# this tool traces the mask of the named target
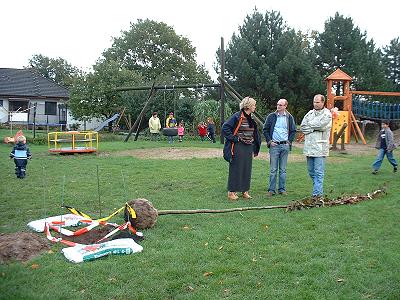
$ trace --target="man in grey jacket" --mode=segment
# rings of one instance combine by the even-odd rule
[[[309,175],[313,182],[313,186],[312,197],[319,197],[323,196],[323,186],[325,167],[325,159],[329,154],[329,144],[330,132],[332,125],[332,118],[331,113],[328,109],[324,107],[325,101],[325,97],[320,94],[314,95],[313,103],[314,109],[309,111],[304,117],[301,123],[300,129],[305,134],[305,139],[303,152],[307,159],[307,166]]]

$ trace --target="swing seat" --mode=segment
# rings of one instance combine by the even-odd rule
[[[178,134],[178,129],[176,128],[163,128],[162,132],[164,136],[177,136]]]

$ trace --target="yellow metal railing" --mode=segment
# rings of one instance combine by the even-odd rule
[[[65,132],[48,132],[48,146],[49,152],[68,153],[78,153],[97,152],[99,144],[98,136],[98,132],[92,131],[69,131]]]

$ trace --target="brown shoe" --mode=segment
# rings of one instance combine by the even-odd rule
[[[242,197],[245,199],[251,199],[252,198],[247,191],[242,193]]]
[[[285,195],[285,196],[289,194],[285,191],[279,192],[280,195]]]
[[[235,201],[239,198],[238,197],[235,192],[228,192],[228,199],[231,201]]]
[[[275,195],[275,193],[271,192],[270,190],[267,194],[268,197],[271,197]]]

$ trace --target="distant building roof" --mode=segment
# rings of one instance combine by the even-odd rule
[[[344,72],[339,68],[338,68],[325,79],[326,80],[339,80],[352,81],[352,77],[347,74]]]
[[[39,72],[31,68],[27,69],[0,68],[0,96],[13,97],[24,97],[47,98],[62,98],[69,99],[69,91],[65,87],[61,86],[50,80],[42,76]]]

